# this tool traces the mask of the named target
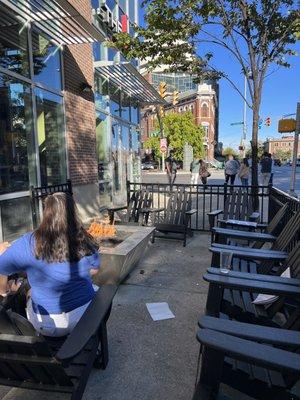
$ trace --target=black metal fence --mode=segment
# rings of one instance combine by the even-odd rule
[[[226,196],[233,190],[237,190],[241,189],[249,194],[249,201],[253,202],[253,193],[256,192],[256,198],[259,202],[260,220],[264,223],[268,222],[268,208],[270,187],[257,187],[249,186],[245,187],[241,186],[231,186],[226,184],[220,185],[206,185],[174,184],[172,190],[173,191],[184,190],[190,192],[192,199],[192,208],[198,211],[192,216],[192,229],[200,231],[209,231],[209,222],[207,213],[218,209],[223,210],[224,204],[226,200]],[[170,187],[168,184],[158,183],[132,183],[128,182],[128,199],[133,192],[142,188],[145,188],[153,194],[153,207],[158,208],[167,208],[168,200],[170,196]],[[164,218],[164,212],[162,212],[160,217]]]

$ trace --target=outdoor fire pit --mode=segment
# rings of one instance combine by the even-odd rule
[[[112,234],[113,230],[108,230],[108,235],[95,237],[100,246],[101,262],[101,266],[98,273],[94,277],[94,283],[98,285],[109,284],[113,283],[120,284],[135,267],[146,249],[151,235],[154,230],[154,227],[146,227],[135,225],[118,225],[114,227],[115,231],[113,236]]]

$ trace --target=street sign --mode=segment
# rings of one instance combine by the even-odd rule
[[[287,133],[292,132],[296,130],[296,120],[294,119],[280,119],[278,125],[278,132],[283,133]]]
[[[245,123],[241,122],[237,122],[229,124],[232,126],[237,125],[242,125]]]
[[[160,150],[162,153],[166,153],[167,151],[167,139],[165,138],[161,138],[160,141]]]

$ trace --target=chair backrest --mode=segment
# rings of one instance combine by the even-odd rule
[[[272,219],[268,224],[268,225],[266,229],[267,233],[277,235],[279,234],[281,229],[283,226],[285,220],[285,216],[287,215],[289,207],[289,205],[290,204],[286,203],[278,210]]]
[[[288,221],[281,231],[272,247],[272,249],[290,252],[299,239],[300,225],[300,208],[299,210],[294,213],[294,214]]]
[[[135,191],[130,198],[127,210],[126,221],[129,222],[138,222],[139,218],[139,210],[146,208],[151,207],[152,203],[152,196],[148,189],[142,188],[142,189]]]
[[[253,210],[252,205],[252,201],[250,201],[249,194],[241,189],[227,193],[224,208],[223,216],[224,220],[231,219],[246,220],[252,214]]]
[[[20,386],[37,388],[38,384],[42,390],[43,385],[73,387],[72,382],[65,372],[62,366],[54,357],[46,341],[41,337],[0,334],[0,384],[5,385]]]
[[[177,192],[173,192],[169,198],[164,218],[163,223],[174,225],[184,225],[186,216],[185,212],[191,210],[191,194],[183,189],[179,188]]]

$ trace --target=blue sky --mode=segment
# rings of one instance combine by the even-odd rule
[[[298,51],[299,56],[291,57],[287,60],[291,63],[291,68],[280,68],[266,79],[263,92],[260,115],[264,121],[267,117],[271,117],[271,126],[267,128],[264,123],[259,132],[259,139],[264,140],[268,137],[282,137],[277,131],[278,118],[283,115],[296,112],[296,103],[300,101],[300,42],[294,47]],[[242,126],[231,126],[231,122],[238,122],[243,120],[243,101],[240,96],[225,79],[219,80],[220,90],[220,99],[219,104],[220,108],[219,123],[219,141],[223,142],[224,146],[237,147],[241,141],[242,131]],[[243,92],[244,82],[240,66],[233,58],[227,50],[219,46],[211,47],[206,47],[203,52],[211,51],[214,55],[212,64],[218,69],[224,71],[232,78]],[[251,110],[247,108],[247,124],[248,128],[247,139],[248,145],[251,134]],[[143,14],[144,10],[141,10],[141,22],[143,25]],[[270,71],[275,70],[272,67]]]

